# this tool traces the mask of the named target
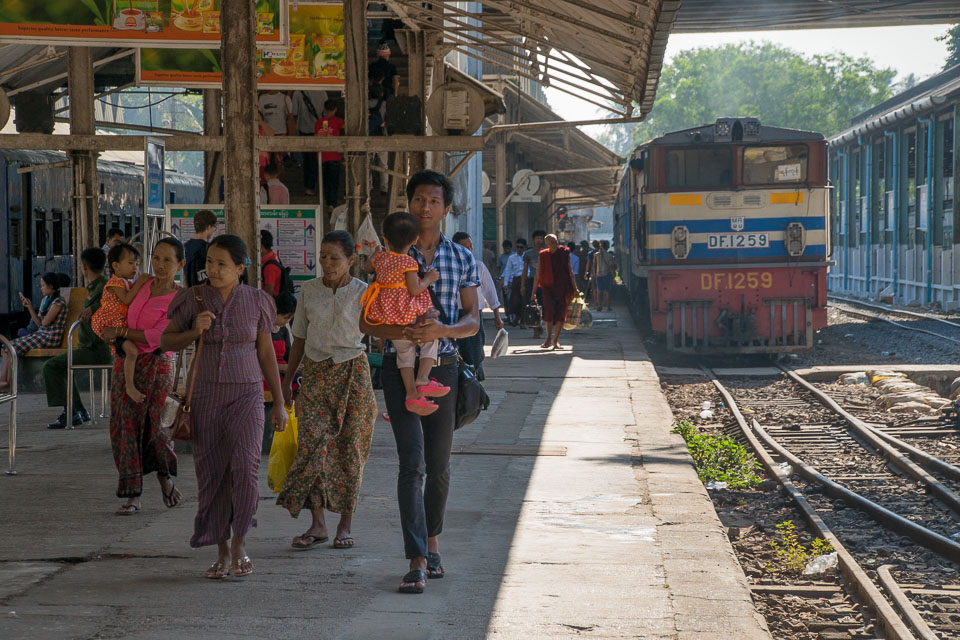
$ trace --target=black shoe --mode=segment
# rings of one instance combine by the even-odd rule
[[[65,428],[66,424],[66,413],[67,412],[63,411],[55,422],[47,424],[47,429],[61,429]]]
[[[74,413],[73,425],[77,426],[82,423],[90,422],[91,418],[90,414],[85,410],[79,410]]]

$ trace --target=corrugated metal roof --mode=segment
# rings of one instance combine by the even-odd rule
[[[891,26],[927,24],[947,24],[960,22],[960,3],[956,0],[735,0],[684,0],[673,27],[673,33],[717,32]]]

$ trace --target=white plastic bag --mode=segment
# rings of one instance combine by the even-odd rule
[[[498,332],[492,344],[490,358],[494,359],[506,354],[508,347],[508,333],[505,328],[501,328]]]
[[[331,220],[331,227],[335,230],[348,230],[347,221],[347,206],[344,204],[333,209]]]
[[[359,246],[358,253],[364,256],[369,256],[373,254],[381,244],[372,221],[371,215],[368,213],[360,226],[356,240]]]
[[[818,556],[807,564],[802,575],[819,575],[829,570],[834,569],[838,566],[838,553],[835,551],[829,554]]]

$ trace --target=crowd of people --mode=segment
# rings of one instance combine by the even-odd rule
[[[216,558],[205,572],[206,578],[244,577],[255,571],[244,540],[255,523],[259,497],[258,473],[268,432],[285,430],[290,410],[298,417],[298,449],[276,501],[294,517],[308,509],[310,525],[289,544],[296,549],[310,549],[331,539],[325,512],[339,515],[331,547],[341,549],[354,547],[352,527],[377,412],[364,336],[383,340],[381,376],[384,400],[399,458],[397,494],[404,551],[409,566],[398,587],[404,593],[423,593],[428,580],[445,577],[439,542],[450,488],[450,457],[457,409],[459,353],[482,374],[483,341],[480,310],[491,307],[497,329],[503,328],[500,298],[508,299],[507,320],[517,321],[513,305],[517,296],[540,297],[547,325],[545,347],[557,348],[566,306],[592,272],[602,277],[613,268],[601,259],[561,245],[555,235],[535,232],[532,250],[522,240],[504,244],[504,256],[490,267],[474,258],[472,237],[461,232],[447,239],[440,230],[453,202],[453,184],[439,172],[421,171],[407,182],[408,211],[388,215],[383,228],[385,246],[369,260],[365,270],[377,274],[373,286],[352,275],[358,260],[354,239],[347,231],[332,231],[322,238],[319,255],[323,276],[302,284],[298,297],[287,291],[269,233],[260,234],[262,289],[244,283],[252,259],[242,238],[215,234],[216,218],[207,210],[195,214],[196,236],[185,245],[171,237],[162,238],[152,250],[149,274],[138,274],[139,252],[120,235],[110,234],[107,246],[83,250],[79,260],[86,290],[74,363],[107,365],[112,357],[110,440],[117,473],[118,516],[134,516],[143,509],[144,477],[155,472],[164,505],[173,508],[184,500],[176,484],[178,457],[160,416],[176,382],[175,361],[193,346],[188,376],[195,432],[191,447],[198,488],[198,504],[190,546],[217,546]],[[37,344],[59,344],[66,315],[61,274],[43,274],[41,286],[45,298],[36,312],[25,298],[33,323],[13,344],[17,352]],[[66,406],[66,393],[73,393],[74,416],[63,414],[48,428],[79,424],[89,419],[76,388],[66,389],[66,360],[58,355],[43,366],[48,406]],[[276,400],[264,411],[264,390]],[[582,270],[590,261],[607,269]],[[183,272],[183,287],[174,279]]]

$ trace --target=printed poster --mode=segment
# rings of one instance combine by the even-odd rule
[[[287,48],[258,48],[257,61],[257,78],[259,87],[287,90],[304,89],[324,89],[343,90],[345,75],[344,60],[343,11],[342,3],[290,2],[288,10],[289,40]],[[220,88],[222,83],[221,51],[211,49],[164,49],[144,48],[137,51],[137,84],[142,85],[171,86],[194,88]]]
[[[321,274],[318,265],[319,244],[323,234],[320,207],[302,207],[291,205],[265,205],[260,207],[259,228],[269,230],[274,236],[274,249],[283,265],[291,268],[291,277],[298,293],[302,282],[316,278]],[[166,229],[183,242],[194,237],[193,217],[198,211],[206,209],[214,212],[219,220],[215,235],[225,233],[224,205],[208,205],[189,204],[185,205],[166,205]]]
[[[220,48],[220,10],[223,0],[1,0],[0,5],[0,42],[39,41],[45,44],[92,46],[107,46],[200,47]],[[264,46],[284,46],[288,43],[287,0],[256,0],[257,28],[257,43]]]

